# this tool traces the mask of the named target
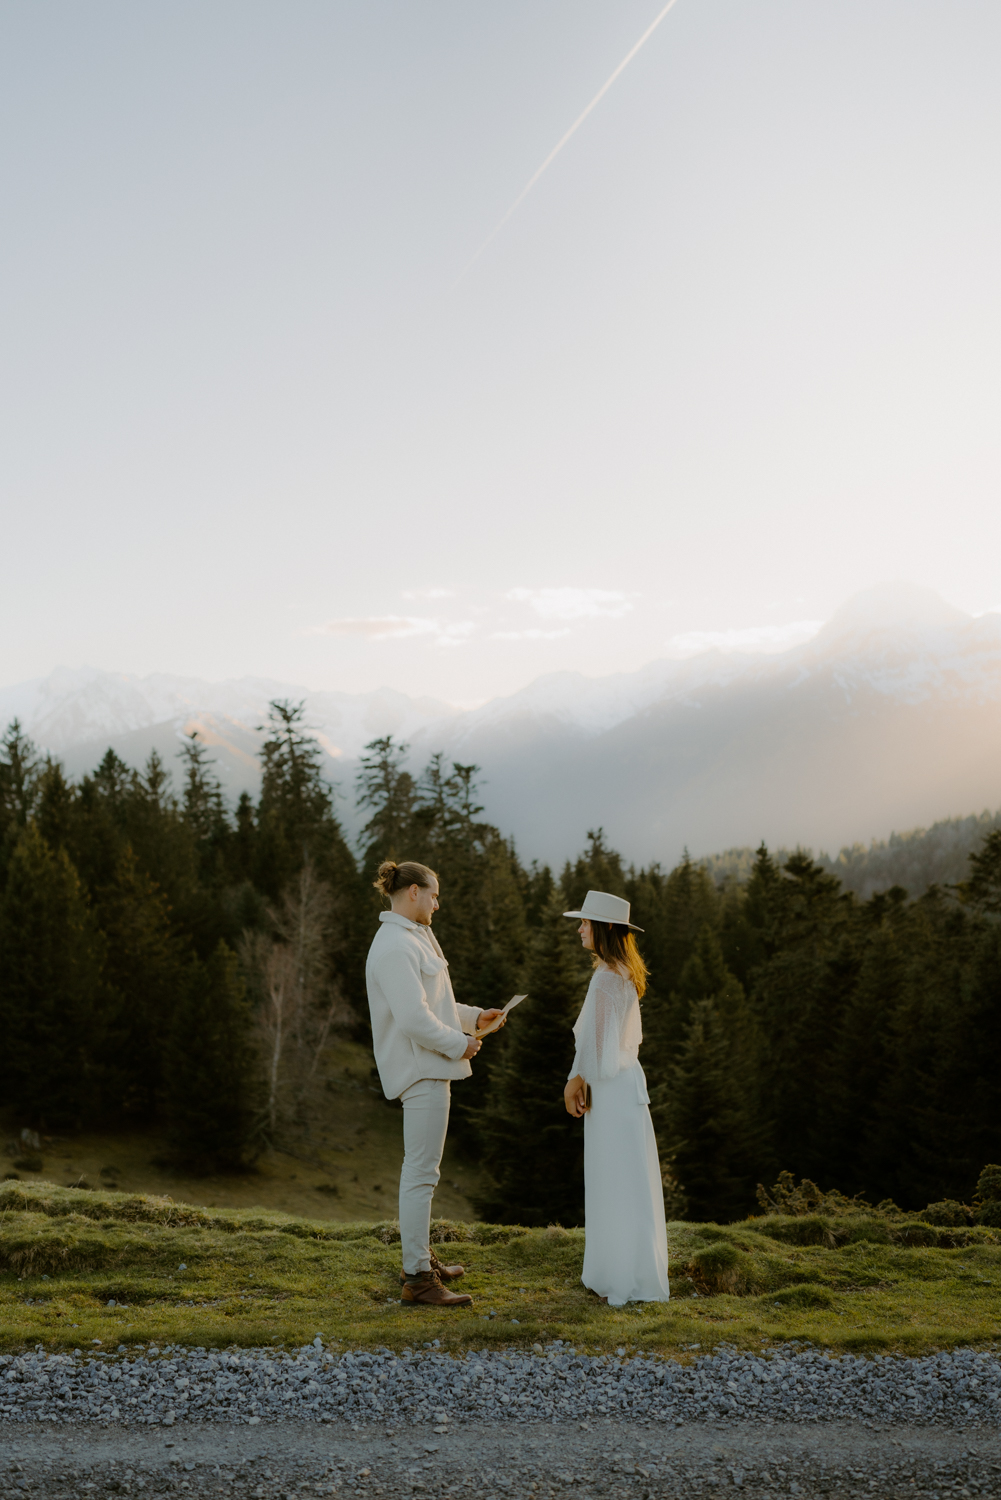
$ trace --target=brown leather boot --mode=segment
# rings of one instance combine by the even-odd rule
[[[444,1286],[435,1270],[419,1272],[405,1278],[401,1296],[401,1302],[420,1303],[433,1306],[471,1306],[473,1301],[469,1294],[454,1294]]]
[[[460,1264],[444,1265],[432,1250],[430,1254],[430,1269],[438,1275],[441,1281],[445,1283],[459,1279],[464,1275],[464,1267]],[[405,1272],[400,1273],[400,1280],[401,1287],[408,1279]]]

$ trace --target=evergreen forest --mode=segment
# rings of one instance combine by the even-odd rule
[[[909,889],[898,883],[861,895],[809,854],[757,851],[740,860],[634,868],[594,829],[561,870],[525,863],[477,802],[477,767],[433,758],[418,776],[407,769],[407,747],[384,737],[368,745],[354,787],[326,784],[301,704],[274,702],[262,742],[261,795],[228,806],[206,745],[190,735],[171,768],[154,754],[140,773],[109,750],[93,773],[71,782],[57,761],[39,754],[15,720],[0,741],[0,1086],[17,1129],[157,1126],[174,1161],[205,1171],[241,1171],[268,1145],[308,1138],[324,1108],[325,1056],[338,1033],[367,1040],[364,962],[382,904],[371,883],[382,858],[416,858],[439,872],[442,904],[435,921],[458,999],[487,1008],[524,989],[530,997],[476,1059],[473,1078],[453,1088],[452,1134],[482,1169],[481,1218],[531,1226],[582,1222],[582,1133],[561,1102],[590,965],[564,912],[596,887],[630,899],[651,981],[643,1003],[643,1062],[651,1092],[670,1218],[730,1222],[754,1211],[757,1186],[787,1171],[833,1189],[915,1209],[944,1200],[969,1201],[985,1162],[1001,1160],[1001,830],[989,819],[956,878]],[[366,818],[359,849],[348,847],[335,807],[350,794]]]

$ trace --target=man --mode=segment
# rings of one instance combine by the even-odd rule
[[[462,1265],[444,1266],[430,1248],[430,1214],[447,1130],[451,1080],[471,1076],[470,1061],[481,1048],[474,1031],[502,1014],[498,1009],[483,1010],[456,1003],[442,949],[430,929],[438,905],[439,887],[435,873],[420,863],[385,861],[374,884],[389,899],[391,910],[380,913],[380,926],[369,951],[366,974],[375,1056],[385,1096],[402,1099],[405,1153],[400,1182],[399,1211],[403,1265],[401,1301],[441,1306],[471,1306],[472,1297],[451,1292],[447,1284],[465,1274]]]

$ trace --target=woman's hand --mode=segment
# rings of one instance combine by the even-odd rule
[[[581,1118],[586,1112],[585,1080],[578,1074],[568,1081],[564,1090],[564,1102],[568,1113],[575,1118]]]

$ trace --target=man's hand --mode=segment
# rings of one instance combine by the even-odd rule
[[[470,1038],[467,1046],[463,1055],[463,1060],[470,1060],[477,1054],[481,1047],[482,1043],[476,1038]]]
[[[490,1008],[492,1009],[481,1010],[478,1017],[476,1025],[478,1030],[482,1030],[483,1027],[504,1014],[502,1008]],[[495,1030],[501,1029],[506,1023],[506,1015]]]
[[[564,1102],[568,1113],[575,1118],[581,1118],[586,1112],[585,1080],[578,1074],[568,1081],[564,1090]]]

